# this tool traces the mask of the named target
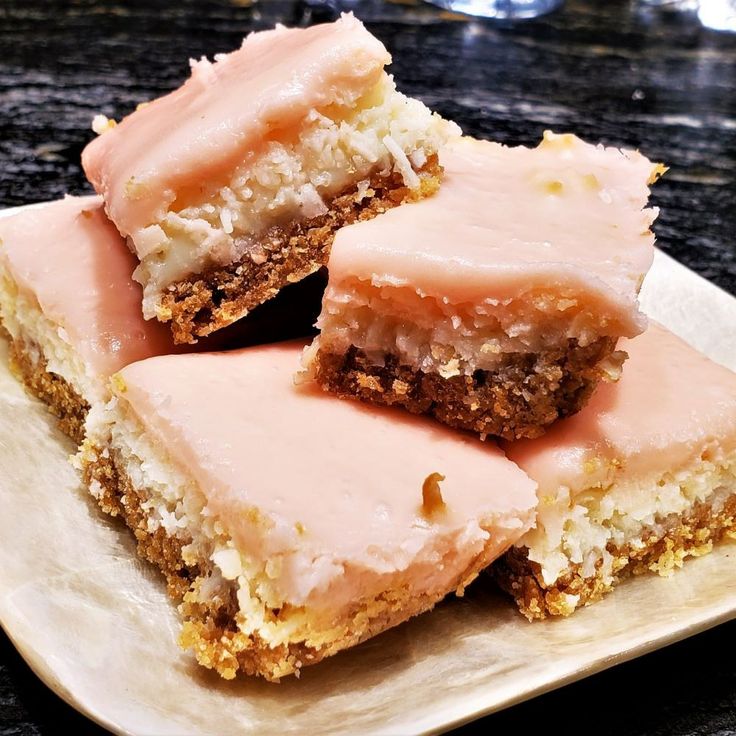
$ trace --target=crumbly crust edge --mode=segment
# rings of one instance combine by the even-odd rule
[[[265,680],[276,682],[283,676],[294,674],[298,677],[301,669],[353,646],[432,608],[451,590],[462,596],[464,589],[493,559],[491,540],[464,571],[457,575],[448,591],[438,594],[412,595],[404,588],[388,590],[376,598],[358,601],[341,622],[343,635],[316,647],[297,642],[273,647],[255,635],[247,635],[238,629],[236,619],[238,607],[234,582],[228,596],[203,602],[198,600],[197,591],[206,580],[210,562],[203,559],[193,566],[186,564],[182,557],[182,547],[186,542],[168,535],[161,526],[153,533],[148,530],[146,513],[142,507],[143,499],[115,460],[115,450],[86,447],[83,453],[82,470],[85,483],[98,489],[95,495],[103,512],[122,519],[135,536],[139,556],[157,566],[166,579],[168,593],[177,604],[182,620],[182,628],[179,642],[182,647],[193,652],[199,664],[215,671],[225,679],[231,679],[241,674],[262,676]]]
[[[165,289],[157,307],[157,319],[169,323],[176,343],[190,343],[232,323],[275,295],[287,285],[301,280],[326,265],[336,231],[347,225],[372,218],[400,204],[429,196],[439,189],[442,169],[435,153],[418,172],[420,186],[415,191],[406,187],[400,174],[393,172],[389,175],[373,174],[369,179],[368,193],[354,185],[332,199],[327,213],[307,220],[270,228],[259,240],[265,259],[257,263],[248,255],[228,266],[211,268],[180,280]]]
[[[593,575],[584,576],[580,564],[573,565],[550,586],[544,583],[539,564],[528,559],[528,549],[524,547],[513,547],[491,567],[490,571],[502,589],[513,597],[519,610],[531,621],[544,619],[551,616],[568,616],[578,608],[597,602],[627,577],[652,572],[668,575],[682,566],[685,558],[707,555],[716,543],[727,537],[736,539],[736,494],[730,496],[720,510],[715,511],[710,504],[699,502],[690,510],[676,518],[668,530],[659,536],[652,532],[644,538],[642,547],[609,545],[607,550],[613,557],[612,580],[605,579],[601,570],[602,559]]]
[[[573,339],[558,348],[536,353],[507,353],[494,371],[478,370],[470,376],[462,375],[446,378],[401,364],[397,356],[386,353],[383,365],[377,365],[353,345],[343,354],[332,353],[320,348],[310,368],[312,375],[322,388],[343,398],[354,398],[371,403],[399,406],[415,414],[427,414],[454,428],[511,440],[538,437],[555,421],[578,412],[589,398],[598,382],[606,376],[601,364],[613,355],[617,340],[611,337],[603,337],[583,348]]]
[[[81,444],[85,435],[85,422],[90,406],[88,402],[80,396],[70,383],[60,376],[47,370],[47,363],[42,354],[35,362],[23,338],[13,338],[0,322],[0,337],[6,338],[9,343],[9,363],[11,370],[31,394],[42,401],[57,419],[59,428],[77,444]]]

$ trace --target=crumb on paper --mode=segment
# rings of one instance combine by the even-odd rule
[[[436,472],[432,472],[425,480],[422,487],[422,511],[425,516],[429,517],[437,514],[437,513],[445,510],[446,505],[443,499],[439,483],[445,480],[445,476]]]

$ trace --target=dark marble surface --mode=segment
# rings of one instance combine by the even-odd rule
[[[535,22],[506,27],[474,22],[420,4],[362,0],[347,2],[394,53],[394,74],[402,89],[458,121],[468,133],[512,143],[534,144],[545,128],[573,131],[588,139],[637,148],[672,167],[656,188],[655,202],[662,210],[656,229],[661,247],[693,269],[736,294],[736,38],[701,29],[693,17],[643,10],[641,3],[616,0],[569,0],[562,11]],[[276,20],[291,24],[331,18],[337,3],[264,1],[252,6],[242,0],[0,0],[0,206],[18,204],[88,190],[78,164],[80,151],[92,134],[88,124],[96,111],[119,118],[139,102],[175,87],[187,73],[187,58],[234,48],[247,31],[271,26]],[[513,729],[538,730],[551,719],[570,734],[736,734],[736,624],[732,623],[483,720],[483,727],[505,733]],[[102,733],[50,693],[26,667],[6,638],[0,636],[0,734]]]

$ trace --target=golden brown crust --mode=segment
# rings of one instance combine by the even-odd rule
[[[495,371],[477,371],[471,376],[443,377],[435,373],[428,373],[400,364],[396,356],[386,355],[384,365],[375,365],[364,353],[353,346],[344,354],[333,354],[320,349],[315,360],[314,375],[323,388],[344,398],[355,398],[374,403],[400,406],[415,414],[428,414],[451,427],[511,439],[540,437],[546,427],[558,419],[575,413],[585,404],[602,375],[601,363],[614,352],[616,339],[605,337],[582,348],[574,340],[569,340],[560,348],[532,354],[508,354]]]
[[[438,189],[441,173],[438,157],[434,154],[419,172],[421,185],[418,192],[408,189],[398,173],[385,176],[374,174],[370,179],[371,194],[359,194],[356,185],[332,199],[327,214],[289,225],[270,228],[260,240],[261,256],[256,263],[248,254],[238,262],[192,275],[168,287],[161,297],[158,316],[161,321],[170,321],[175,343],[190,343],[230,324],[260,304],[273,297],[286,285],[299,281],[326,264],[336,231],[346,225],[371,218],[406,201],[431,195]]]
[[[502,588],[513,597],[521,612],[530,620],[570,615],[575,609],[598,601],[624,578],[649,572],[669,573],[681,565],[685,558],[701,556],[711,551],[713,545],[725,537],[736,535],[736,495],[732,495],[720,509],[714,510],[709,504],[698,503],[689,512],[674,520],[666,532],[658,536],[652,532],[645,538],[643,548],[609,545],[608,551],[613,557],[612,580],[604,579],[599,564],[594,575],[583,576],[580,564],[573,565],[551,585],[544,584],[539,564],[527,558],[528,549],[514,546],[492,566],[491,572]]]
[[[43,401],[58,420],[59,428],[77,444],[81,444],[84,438],[84,424],[90,406],[64,378],[47,370],[47,363],[39,348],[31,350],[22,338],[13,339],[4,327],[1,332],[10,339],[9,361],[11,369],[20,379],[31,394]],[[33,352],[39,356],[35,361],[32,356]]]
[[[417,596],[402,588],[390,590],[375,599],[359,601],[335,625],[342,625],[342,635],[330,639],[320,646],[311,646],[298,642],[272,647],[257,636],[244,634],[236,624],[238,609],[235,583],[230,583],[226,594],[202,602],[197,594],[200,587],[206,584],[211,565],[209,559],[191,567],[182,559],[182,547],[187,541],[169,537],[161,527],[152,534],[147,527],[147,516],[141,505],[143,499],[120,468],[115,452],[86,449],[83,473],[85,482],[97,491],[98,502],[104,512],[122,518],[136,536],[139,556],[155,564],[165,575],[169,595],[178,602],[183,621],[180,645],[193,651],[199,663],[228,679],[240,674],[259,675],[270,681],[278,681],[280,677],[299,672],[302,667],[313,664],[344,649],[355,645],[418,614],[431,609],[445,594]],[[463,590],[491,561],[491,543],[463,572],[457,576],[450,588],[462,595]],[[287,606],[271,614],[287,622],[290,612]]]

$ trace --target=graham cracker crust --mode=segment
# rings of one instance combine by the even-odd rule
[[[198,600],[198,589],[207,584],[212,562],[205,560],[195,566],[187,565],[182,558],[182,548],[188,541],[169,536],[161,526],[153,533],[148,530],[147,513],[142,507],[143,498],[122,470],[114,450],[87,449],[86,455],[96,459],[83,462],[83,476],[85,483],[98,489],[97,499],[101,509],[109,515],[121,518],[132,531],[137,541],[139,556],[157,566],[166,578],[168,594],[176,601],[183,621],[179,643],[182,648],[192,650],[199,664],[214,671],[227,680],[240,675],[258,675],[271,682],[278,682],[281,677],[292,674],[298,677],[301,669],[369,638],[431,608],[443,598],[444,594],[415,596],[404,588],[393,589],[371,600],[357,601],[341,620],[333,623],[342,627],[342,636],[326,640],[321,646],[309,646],[304,643],[290,643],[273,647],[256,635],[246,635],[237,626],[238,607],[235,583],[229,583],[227,595],[214,597],[204,603]],[[453,582],[452,588],[461,596],[466,586],[491,562],[492,555],[489,549],[483,551]],[[289,605],[271,613],[288,622]]]
[[[377,173],[369,178],[369,188],[374,194],[359,193],[356,185],[333,198],[326,214],[303,221],[270,228],[261,238],[262,254],[257,263],[250,255],[225,267],[216,267],[188,277],[169,286],[162,295],[157,310],[157,319],[169,323],[176,343],[191,343],[235,321],[260,304],[273,297],[286,285],[297,282],[326,265],[335,233],[341,227],[373,217],[404,202],[429,196],[439,188],[442,169],[435,153],[418,172],[420,179],[419,191],[414,191],[406,187],[400,174],[394,172],[385,177]]]
[[[11,370],[22,382],[28,391],[47,405],[50,412],[57,417],[59,428],[77,444],[81,444],[84,438],[84,424],[90,406],[64,378],[47,370],[47,362],[39,348],[34,350],[39,356],[37,360],[33,359],[23,338],[12,338],[4,327],[0,333],[8,337],[10,345],[9,362]]]
[[[677,518],[665,534],[658,536],[651,533],[641,548],[609,546],[607,550],[613,557],[613,580],[604,581],[598,562],[595,575],[585,577],[579,564],[574,565],[550,587],[544,583],[539,564],[527,558],[528,550],[524,547],[513,547],[491,567],[490,571],[502,589],[512,596],[521,612],[531,621],[544,619],[550,616],[568,616],[576,609],[598,601],[621,581],[630,576],[653,572],[666,576],[681,566],[686,558],[703,556],[711,551],[714,544],[726,537],[736,538],[736,493],[727,500],[722,509],[716,513],[709,504],[699,503],[687,513]],[[571,602],[570,596],[578,596],[577,602]]]
[[[585,404],[603,373],[599,363],[614,352],[616,338],[604,337],[582,348],[574,340],[568,340],[563,347],[534,354],[508,353],[495,371],[477,370],[470,376],[461,375],[447,378],[399,364],[398,357],[388,354],[382,366],[373,364],[362,351],[352,345],[346,354],[336,354],[318,350],[313,375],[323,388],[343,398],[354,398],[378,404],[399,406],[415,414],[427,414],[452,427],[506,439],[533,438],[542,435],[546,427],[558,419],[574,414]]]

